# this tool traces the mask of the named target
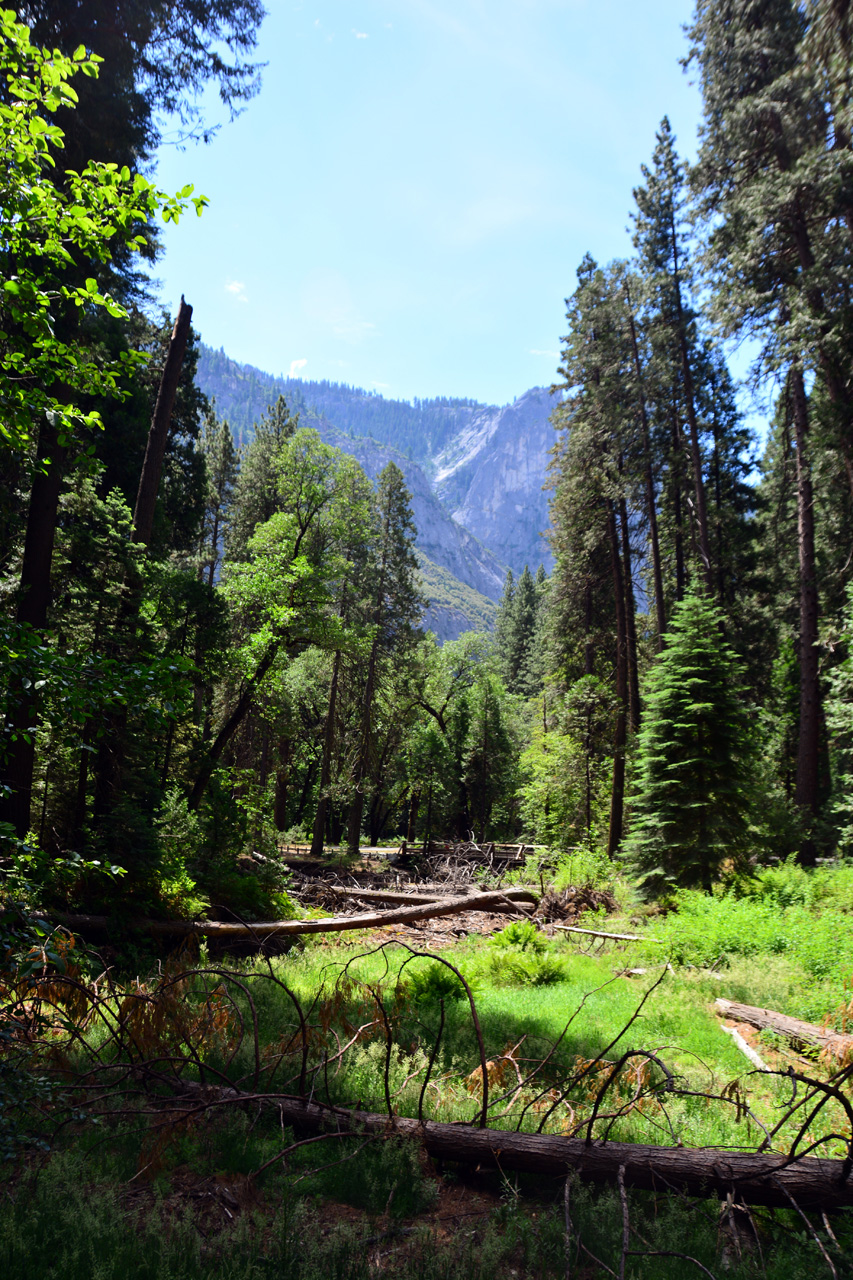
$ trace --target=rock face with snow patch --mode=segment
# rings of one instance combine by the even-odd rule
[[[466,528],[452,518],[435,494],[427,477],[419,466],[392,448],[365,437],[352,437],[345,435],[323,419],[306,414],[302,420],[303,425],[316,427],[325,442],[353,456],[359,463],[369,478],[374,482],[387,463],[393,460],[403,473],[407,487],[412,495],[412,510],[417,533],[416,546],[434,563],[445,568],[462,582],[490,600],[496,601],[501,597],[507,567]]]
[[[534,571],[541,562],[549,572],[554,562],[544,533],[548,526],[548,492],[543,488],[555,435],[548,418],[556,403],[545,388],[534,388],[503,409],[479,411],[435,460],[436,472],[434,480],[436,493],[451,508],[454,520],[470,531],[516,574],[528,563]]]

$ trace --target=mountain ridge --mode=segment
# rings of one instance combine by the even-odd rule
[[[489,612],[482,601],[499,601],[508,567],[517,575],[527,563],[534,572],[542,563],[549,572],[554,560],[543,534],[549,523],[545,488],[549,457],[555,437],[549,418],[555,403],[546,387],[531,388],[509,405],[496,406],[459,398],[400,401],[340,383],[277,377],[200,344],[197,380],[203,392],[216,399],[218,412],[228,419],[238,443],[245,444],[259,418],[282,394],[303,425],[314,426],[325,441],[356,457],[372,481],[392,457],[402,471],[412,495],[418,550],[437,571],[450,575],[462,585],[448,594],[448,579],[442,579],[444,598],[454,597],[454,606],[442,614],[442,630],[461,623],[467,598],[479,626]]]

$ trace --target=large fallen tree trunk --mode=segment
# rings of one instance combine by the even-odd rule
[[[717,1012],[736,1021],[745,1022],[759,1029],[770,1029],[795,1045],[807,1045],[828,1051],[842,1063],[853,1054],[853,1036],[840,1034],[832,1030],[804,1022],[772,1010],[740,1004],[720,997],[714,1002]]]
[[[446,902],[451,900],[449,896],[435,893],[409,893],[387,890],[371,890],[345,886],[322,884],[323,891],[342,897],[349,897],[369,901],[386,902],[402,905],[424,905],[439,902]],[[521,888],[511,888],[500,892],[513,903],[520,903],[538,904],[539,895],[533,891]],[[476,895],[470,894],[468,900]]]
[[[519,901],[536,901],[535,895],[526,890],[510,889],[439,900],[397,910],[306,920],[287,920],[260,922],[250,924],[212,921],[167,921],[144,919],[113,920],[105,916],[54,913],[53,920],[74,930],[98,929],[102,930],[115,927],[136,928],[160,935],[183,936],[201,935],[225,939],[240,939],[255,938],[260,942],[272,937],[378,928],[471,911],[485,911],[497,913],[518,911]]]
[[[692,1194],[733,1195],[751,1204],[790,1208],[790,1196],[803,1208],[825,1209],[853,1205],[853,1183],[846,1161],[807,1157],[789,1163],[783,1155],[728,1152],[715,1148],[681,1148],[576,1139],[415,1120],[372,1113],[327,1108],[295,1099],[276,1100],[283,1122],[301,1129],[373,1134],[394,1133],[420,1141],[432,1157],[506,1171],[516,1170],[563,1177],[570,1171],[594,1183],[615,1183],[622,1166],[626,1185],[649,1190],[683,1189]]]

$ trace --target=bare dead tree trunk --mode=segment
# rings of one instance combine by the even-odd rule
[[[756,1154],[724,1151],[719,1148],[678,1148],[527,1133],[411,1119],[323,1106],[300,1099],[275,1100],[285,1123],[310,1131],[350,1129],[359,1134],[398,1134],[423,1144],[427,1153],[437,1159],[460,1162],[502,1170],[526,1171],[564,1178],[568,1169],[582,1180],[614,1185],[622,1168],[625,1186],[654,1191],[675,1187],[692,1194],[725,1197],[733,1191],[739,1199],[748,1204],[790,1208],[790,1196],[802,1209],[832,1209],[853,1204],[853,1182],[843,1160],[804,1156],[789,1163],[784,1155],[773,1153]]]
[[[146,546],[150,544],[156,500],[158,492],[169,427],[182,368],[192,319],[192,307],[186,304],[182,296],[172,333],[150,428],[133,516],[133,536],[135,541]]]

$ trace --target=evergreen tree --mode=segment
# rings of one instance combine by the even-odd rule
[[[508,569],[495,621],[494,634],[495,651],[500,670],[505,680],[510,669],[513,640],[513,609],[515,593],[515,582],[512,569]]]
[[[205,416],[199,446],[206,463],[207,489],[201,551],[203,572],[206,567],[208,585],[212,586],[216,578],[223,547],[223,537],[230,507],[239,473],[239,460],[228,421],[217,417],[214,400]]]
[[[695,374],[695,320],[688,303],[689,267],[684,246],[683,208],[686,196],[686,184],[683,169],[678,158],[669,121],[665,117],[659,130],[651,169],[643,166],[644,184],[633,191],[636,204],[634,240],[652,313],[651,323],[656,331],[658,354],[669,367],[669,383],[678,382],[679,413],[683,410],[688,422],[697,540],[701,567],[708,589],[713,591],[716,587],[712,563]]]
[[[819,589],[816,549],[814,460],[822,445],[814,430],[822,415],[838,466],[837,473],[853,492],[853,333],[849,321],[849,292],[853,283],[849,215],[849,151],[833,128],[832,87],[802,58],[810,11],[793,0],[702,0],[691,29],[692,55],[699,69],[705,112],[704,142],[693,178],[707,235],[705,262],[718,323],[728,334],[748,334],[762,346],[755,374],[774,373],[784,386],[793,427],[797,478],[800,702],[795,799],[804,816],[815,816],[820,802],[821,685],[819,671]],[[801,851],[805,860],[814,857],[814,846],[806,839]],[[811,397],[807,390],[807,374],[816,376]]]
[[[372,582],[369,588],[369,619],[373,634],[366,666],[357,750],[352,774],[353,786],[347,825],[348,850],[358,854],[365,798],[364,785],[370,773],[374,703],[386,666],[391,662],[399,669],[413,651],[420,634],[418,625],[426,604],[417,584],[418,563],[414,551],[415,530],[411,509],[411,496],[405,485],[403,474],[394,462],[388,462],[377,480],[376,521]]]
[[[298,415],[292,416],[283,397],[279,396],[275,404],[270,407],[255,427],[254,434],[241,456],[239,474],[234,487],[226,545],[227,558],[232,561],[246,560],[250,540],[256,528],[270,519],[281,507],[279,467],[281,453],[285,442],[292,438],[298,427]]]
[[[690,591],[673,611],[665,646],[650,672],[646,692],[646,714],[638,741],[635,792],[626,854],[636,870],[644,896],[658,896],[674,888],[699,886],[709,891],[724,859],[740,859],[745,853],[753,784],[750,726],[742,688],[743,671],[734,652],[723,636],[724,614],[705,597]]]

